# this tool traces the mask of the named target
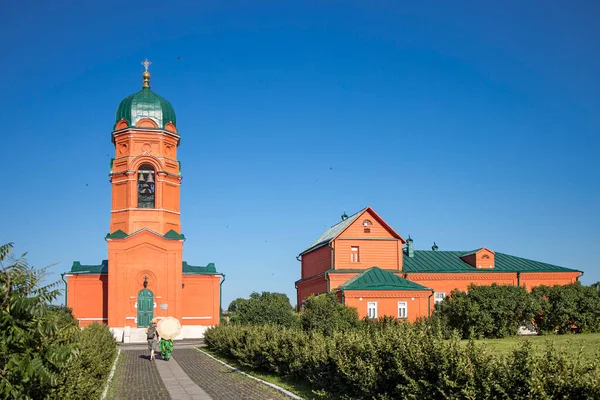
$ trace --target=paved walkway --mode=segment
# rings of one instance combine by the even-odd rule
[[[200,400],[211,400],[211,397],[192,381],[179,365],[173,356],[168,362],[160,359],[156,359],[155,363],[161,378],[167,389],[172,399],[180,399],[185,400],[189,399]]]
[[[176,341],[174,350],[171,360],[165,361],[159,358],[154,361],[148,359],[147,350],[132,346],[123,346],[117,368],[108,395],[108,399],[145,399],[160,400],[165,399],[236,400],[240,399],[273,400],[288,399],[286,396],[263,384],[231,370],[223,365],[193,348],[192,344],[180,346]]]

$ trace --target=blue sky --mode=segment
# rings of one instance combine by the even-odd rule
[[[27,251],[30,262],[39,267],[51,264],[52,280],[69,269],[74,259],[90,265],[106,258],[110,210],[109,160],[115,153],[110,137],[119,100],[141,89],[142,59],[151,59],[152,89],[173,103],[182,139],[178,154],[183,166],[182,227],[185,236],[184,259],[195,266],[213,262],[227,277],[223,289],[223,305],[258,290],[285,292],[295,304],[294,282],[301,272],[296,256],[340,216],[370,205],[403,236],[412,235],[416,249],[429,249],[435,240],[441,250],[469,250],[483,246],[501,252],[582,270],[584,284],[600,281],[600,160],[600,78],[600,28],[596,22],[600,9],[598,2],[501,2],[353,2],[349,1],[263,2],[69,2],[22,2],[3,5],[1,21],[0,106],[3,168],[0,243],[15,242],[17,254]]]

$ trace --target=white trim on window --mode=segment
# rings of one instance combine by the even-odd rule
[[[446,293],[444,292],[435,292],[434,295],[434,304],[437,304],[443,301],[446,296]]]
[[[402,302],[398,302],[398,318],[402,319],[406,319],[408,315],[408,308],[407,304],[409,304],[405,301],[400,301]]]
[[[351,246],[351,250],[350,259],[351,262],[356,263],[360,262],[360,251],[358,246]]]
[[[377,302],[368,302],[367,304],[368,318],[375,319],[377,318]]]

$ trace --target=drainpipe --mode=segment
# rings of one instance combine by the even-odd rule
[[[431,293],[428,297],[428,317],[432,316],[431,315],[431,305],[430,307],[431,302],[431,298],[434,294],[434,290],[433,289]]]
[[[65,284],[65,298],[64,305],[66,309],[68,302],[68,284],[64,277],[66,273],[65,271],[65,273],[61,273],[61,278]]]
[[[335,269],[335,252],[333,247],[331,243],[333,242],[329,242],[328,245],[331,250],[332,255],[331,256],[332,262],[331,260],[331,265],[330,269],[333,270]],[[326,272],[327,291],[328,293],[330,290],[330,286],[328,276]]]
[[[342,305],[345,305],[345,298],[344,289],[341,289]]]
[[[220,303],[219,308],[220,306],[219,319],[219,324],[221,324],[222,318],[222,285],[225,281],[226,276],[224,275],[226,274],[221,274],[223,278],[220,283]]]
[[[521,285],[520,276],[520,272],[517,272],[517,284],[519,288]]]

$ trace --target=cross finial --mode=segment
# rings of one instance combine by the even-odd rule
[[[143,88],[149,88],[150,86],[149,81],[150,77],[150,73],[148,71],[149,66],[152,64],[147,58],[141,63],[145,68],[145,72],[142,73],[143,81]]]
[[[147,72],[149,67],[152,63],[146,58],[141,64],[145,67],[145,71]]]

